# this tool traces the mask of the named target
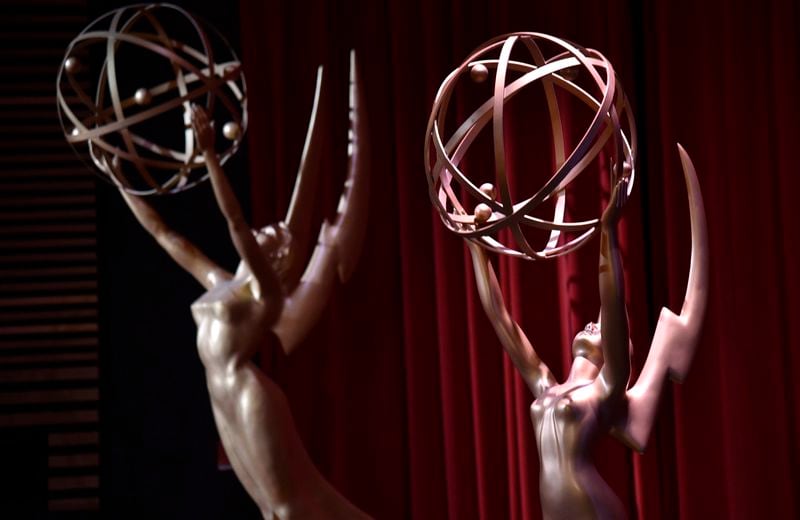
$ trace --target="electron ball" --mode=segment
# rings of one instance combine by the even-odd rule
[[[488,68],[484,65],[479,63],[473,65],[470,69],[470,75],[473,81],[477,83],[481,83],[485,81],[488,77]]]
[[[241,134],[241,130],[240,125],[234,122],[228,122],[224,124],[222,132],[224,137],[231,141],[235,140],[239,138]]]
[[[480,224],[484,223],[489,220],[492,214],[492,210],[487,204],[483,203],[479,203],[474,209],[474,213],[475,221]]]
[[[144,88],[140,88],[135,91],[134,97],[134,101],[139,105],[145,105],[149,104],[152,100],[152,95],[148,89]]]
[[[73,57],[70,57],[65,60],[64,64],[64,68],[69,74],[73,74],[77,71],[79,67],[79,63],[77,59]]]

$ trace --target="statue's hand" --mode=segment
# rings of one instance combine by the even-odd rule
[[[618,181],[613,190],[608,204],[601,218],[601,221],[604,228],[614,227],[620,218],[622,213],[622,209],[627,201],[628,197],[628,189],[629,177],[623,176]]]
[[[206,112],[203,108],[193,103],[191,108],[192,112],[191,124],[195,134],[198,146],[201,151],[214,151],[215,137],[213,128]]]

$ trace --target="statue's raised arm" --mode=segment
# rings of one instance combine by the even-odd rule
[[[279,311],[281,299],[281,288],[276,274],[260,247],[254,234],[243,214],[241,208],[223,171],[214,148],[214,133],[205,110],[195,104],[192,108],[192,125],[197,137],[198,145],[204,156],[207,165],[214,194],[220,209],[227,222],[232,242],[244,265],[248,267],[255,279],[256,299],[268,299],[275,304],[275,310]]]
[[[604,359],[597,382],[612,407],[625,393],[630,375],[629,330],[625,300],[625,288],[624,273],[618,241],[617,225],[628,194],[628,177],[622,177],[615,186],[608,206],[601,219],[601,238],[598,283],[601,303],[600,318],[601,345]]]
[[[502,345],[534,396],[538,398],[549,388],[555,384],[555,380],[546,364],[540,359],[528,338],[507,310],[501,289],[494,270],[484,248],[472,242],[467,242],[472,258],[478,292],[484,309]]]
[[[167,225],[157,211],[140,196],[132,194],[124,189],[119,189],[120,193],[133,214],[142,226],[170,256],[178,265],[194,277],[205,289],[209,289],[222,281],[230,279],[232,275],[207,257],[200,249],[187,239]]]

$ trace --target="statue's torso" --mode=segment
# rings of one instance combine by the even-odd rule
[[[233,280],[221,282],[205,293],[192,304],[191,309],[197,328],[197,341],[200,357],[207,369],[223,368],[232,363],[240,362],[251,358],[269,334],[270,327],[266,305],[252,295],[249,279],[234,278]]]
[[[334,490],[316,470],[304,449],[295,429],[287,400],[280,388],[248,361],[269,334],[274,319],[265,303],[253,297],[248,279],[235,279],[219,283],[192,304],[192,313],[198,328],[198,349],[206,370],[206,377],[214,415],[222,442],[238,476],[246,481],[246,486],[264,514],[271,511],[275,518],[290,520],[329,518],[333,520],[368,518]]]
[[[606,429],[600,422],[598,411],[602,403],[597,387],[590,381],[568,383],[551,387],[531,405],[531,414],[540,458],[540,495],[544,516],[549,519],[622,518],[626,517],[620,503],[602,479],[589,459],[593,443]]]

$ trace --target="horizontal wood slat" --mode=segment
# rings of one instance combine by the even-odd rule
[[[96,432],[64,432],[62,433],[50,433],[48,440],[49,446],[54,448],[67,446],[82,445],[93,445],[99,443],[99,434]]]
[[[98,453],[94,452],[92,453],[84,453],[64,455],[51,455],[48,461],[50,468],[61,468],[94,467],[98,466],[99,462],[99,457]]]
[[[39,311],[29,310],[26,312],[4,312],[2,315],[2,322],[11,321],[43,321],[52,320],[75,319],[84,318],[92,321],[96,321],[98,315],[97,310],[93,308],[87,309],[48,310],[44,311]]]
[[[21,307],[78,305],[93,304],[97,303],[97,294],[81,294],[79,295],[38,296],[24,297],[12,297],[0,298],[0,307]]]
[[[78,388],[76,389],[38,390],[33,390],[18,392],[0,392],[0,405],[13,404],[63,403],[68,402],[90,402],[99,400],[99,390],[96,388]]]
[[[48,504],[49,511],[97,511],[99,508],[99,499],[95,497],[93,498],[82,498],[60,499],[51,499]]]

